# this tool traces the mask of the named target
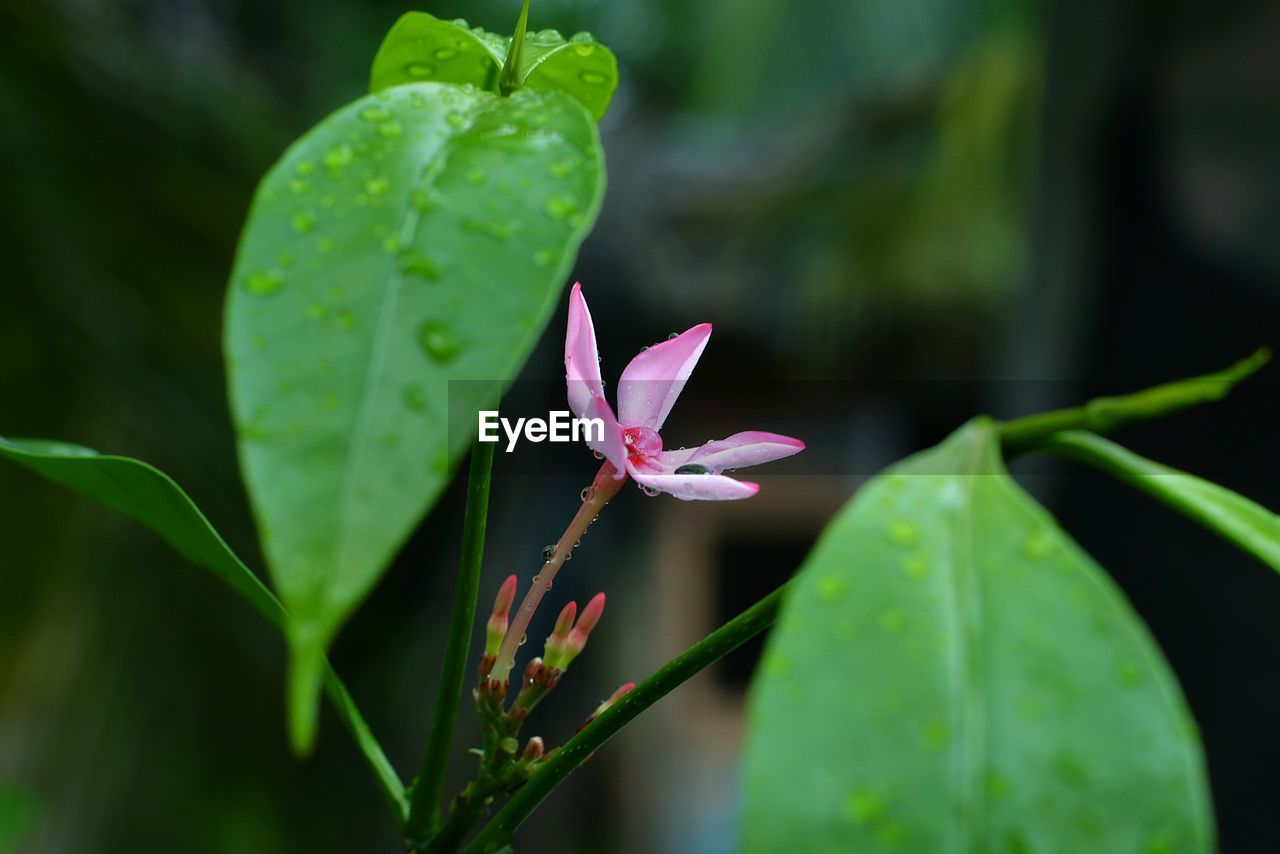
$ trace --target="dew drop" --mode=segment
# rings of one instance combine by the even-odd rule
[[[336,171],[340,171],[350,164],[354,156],[353,150],[349,144],[345,143],[341,143],[330,148],[325,154],[323,160],[325,165],[329,170]]]
[[[406,408],[414,412],[423,412],[426,408],[427,399],[424,387],[418,383],[410,383],[403,388],[402,393],[402,400]]]
[[[580,497],[581,501],[585,503],[592,497],[593,493],[592,486],[587,486],[582,489],[580,493]]]
[[[678,475],[696,475],[715,474],[714,469],[701,464],[692,463],[679,466],[675,469],[674,473]]]
[[[317,246],[321,253],[328,253],[334,250],[334,241],[330,238],[326,237],[319,240]]]
[[[542,551],[542,558],[544,562],[550,562],[555,556],[555,545],[547,545]],[[538,576],[535,576],[533,580],[535,584],[538,582]]]
[[[301,195],[310,191],[311,187],[310,183],[308,181],[301,179],[291,179],[288,186],[291,192],[296,195]]]
[[[323,319],[328,313],[328,306],[322,303],[317,302],[312,304],[307,308],[306,313],[309,318],[316,319]]]
[[[294,266],[295,260],[294,256],[289,251],[281,251],[277,257],[277,262],[281,268],[288,269]]]
[[[886,807],[883,797],[875,791],[865,788],[859,788],[852,790],[845,798],[845,814],[856,824],[862,825],[874,822],[884,815]]]
[[[458,340],[451,330],[439,322],[427,321],[420,326],[418,332],[418,342],[426,354],[435,361],[443,364],[452,361],[459,353],[461,346]]]
[[[291,221],[293,230],[300,234],[305,234],[310,232],[315,229],[316,222],[314,213],[309,210],[299,210],[293,214]]]
[[[459,52],[452,48],[444,47],[436,49],[433,53],[434,58],[440,61],[446,61],[455,58]]]
[[[591,85],[603,85],[607,82],[607,78],[604,74],[594,71],[587,70],[580,72],[579,77],[582,82]]]
[[[828,575],[821,578],[818,583],[818,594],[821,599],[830,602],[836,602],[843,598],[847,592],[848,586],[844,579],[835,575]]]
[[[1030,561],[1041,561],[1051,556],[1055,550],[1055,542],[1048,530],[1038,529],[1028,534],[1021,544],[1021,554]]]
[[[249,293],[260,296],[272,295],[280,290],[284,284],[284,279],[278,272],[267,270],[263,270],[249,274],[245,280],[244,287]]]
[[[465,123],[465,119],[461,114],[454,112],[446,113],[445,119],[448,124],[456,128],[460,127]]]
[[[557,194],[550,197],[545,204],[545,210],[548,215],[554,219],[564,219],[574,212],[577,207],[577,202],[574,197],[566,194]]]
[[[887,632],[895,633],[900,631],[904,628],[906,621],[904,614],[895,608],[882,613],[879,619],[881,628]]]
[[[466,178],[467,182],[473,185],[481,185],[487,180],[487,174],[483,169],[477,168],[473,168],[466,173]]]
[[[602,460],[606,457],[604,454],[598,451],[593,450],[593,456],[598,460]]]
[[[552,29],[543,29],[533,34],[535,38],[543,41],[554,42],[563,42],[564,38],[558,30]]]
[[[379,125],[379,134],[385,138],[395,138],[400,136],[403,132],[403,128],[399,121],[393,120]]]
[[[400,269],[403,274],[417,277],[432,281],[437,281],[441,278],[442,272],[440,266],[434,261],[423,253],[412,251],[401,257]]]
[[[371,196],[380,196],[386,193],[390,188],[390,182],[388,178],[384,176],[378,176],[367,181],[365,185],[366,192]]]
[[[416,79],[422,79],[430,77],[435,70],[433,65],[422,63],[411,63],[405,67],[405,73],[410,77]]]
[[[673,340],[679,337],[679,333],[678,333],[672,332],[674,333],[670,333],[667,337],[667,340]]]
[[[341,311],[336,319],[336,324],[339,329],[346,330],[354,329],[356,325],[356,316],[349,311]]]
[[[384,251],[390,254],[398,254],[404,249],[404,245],[397,235],[389,235],[383,239],[381,244]]]
[[[549,176],[559,179],[564,179],[572,175],[577,166],[576,161],[566,159],[551,164],[548,168]]]
[[[909,580],[918,582],[924,580],[929,576],[930,570],[928,562],[922,556],[916,555],[907,557],[903,561],[901,567],[903,573]]]
[[[895,520],[886,527],[886,535],[891,542],[900,546],[910,546],[916,544],[920,538],[920,533],[917,527],[906,520]]]
[[[920,734],[920,741],[922,746],[929,749],[939,749],[945,746],[949,740],[949,732],[947,727],[944,723],[935,721],[924,727]]]
[[[647,497],[654,497],[660,494],[661,490],[644,484],[638,484],[641,490]]]
[[[536,265],[542,267],[550,266],[556,260],[557,254],[553,249],[543,248],[535,251],[533,258]]]
[[[315,172],[315,166],[314,162],[308,159],[299,160],[295,165],[295,172],[300,175],[306,176]]]
[[[1140,684],[1143,680],[1143,671],[1139,664],[1135,661],[1131,659],[1124,659],[1116,663],[1115,670],[1115,677],[1120,684],[1130,686]]]
[[[362,109],[359,113],[359,117],[366,122],[375,123],[381,123],[392,119],[394,114],[389,110],[384,107],[374,105]]]

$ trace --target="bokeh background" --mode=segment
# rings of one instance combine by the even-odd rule
[[[607,590],[611,607],[589,650],[528,730],[560,742],[614,685],[639,677],[790,574],[823,524],[866,474],[941,437],[978,410],[1006,417],[1223,366],[1262,344],[1280,345],[1280,5],[1240,0],[700,0],[534,0],[532,25],[593,32],[619,55],[623,83],[602,128],[611,181],[603,213],[574,273],[588,289],[609,374],[643,344],[708,318],[718,330],[672,427],[690,443],[750,426],[803,436],[811,450],[761,477],[766,489],[750,503],[693,507],[628,491],[611,505],[555,588],[561,599]],[[294,137],[364,90],[370,59],[403,5],[208,0],[7,0],[0,10],[0,434],[59,438],[148,460],[176,477],[251,566],[261,566],[237,469],[220,359],[221,303],[236,237],[256,181]],[[133,523],[6,464],[0,467],[0,836],[21,852],[394,852],[399,842],[360,760],[328,711],[318,753],[304,764],[289,757],[283,730],[283,643],[245,604]],[[1031,460],[1019,465],[1026,483],[1121,583],[1169,656],[1203,729],[1224,853],[1280,851],[1276,663],[1280,658],[1280,579],[1120,485],[1066,466]],[[522,851],[714,854],[732,851],[742,697],[757,649],[748,646],[653,709],[557,791],[517,838]],[[337,642],[333,658],[404,777],[415,771],[426,731],[457,556],[461,500],[456,484]],[[1129,445],[1280,507],[1276,367],[1222,404],[1125,433]],[[547,464],[499,457],[484,597],[507,572],[532,573],[542,545],[558,536],[593,468],[580,452]],[[542,412],[556,401],[538,381],[558,376],[559,319],[530,363],[519,404]],[[435,2],[425,10],[509,32],[516,1]],[[451,787],[466,782],[476,730],[464,708]]]

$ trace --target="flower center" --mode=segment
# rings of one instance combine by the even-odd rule
[[[624,429],[622,435],[629,461],[633,467],[644,469],[658,468],[652,458],[662,450],[662,439],[656,431],[645,427],[630,427]]]

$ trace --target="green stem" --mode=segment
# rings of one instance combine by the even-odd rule
[[[1107,433],[1133,422],[1154,419],[1205,403],[1220,400],[1238,383],[1254,373],[1270,360],[1270,351],[1262,347],[1249,357],[1222,371],[1194,378],[1164,384],[1123,396],[1097,398],[1081,406],[1031,415],[1004,423],[1001,429],[1001,441],[1006,454],[1015,454],[1026,450],[1047,436],[1064,430],[1081,429],[1100,434]]]
[[[520,76],[520,67],[522,63],[523,48],[526,32],[529,7],[529,0],[525,0],[498,81],[500,94],[504,97],[519,89],[523,82]]]
[[[465,677],[470,643],[475,617],[486,526],[491,473],[495,444],[477,442],[472,452],[468,479],[461,561],[444,661],[427,745],[419,775],[412,789],[405,834],[410,846],[421,848],[440,825],[440,804],[449,753]]]
[[[776,619],[788,585],[784,584],[666,664],[585,727],[549,759],[504,806],[465,850],[462,854],[492,854],[508,842],[515,830],[539,804],[597,749],[629,722],[676,687],[771,625]]]

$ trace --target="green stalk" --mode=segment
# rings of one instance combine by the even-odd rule
[[[464,850],[463,854],[491,854],[507,844],[515,830],[541,802],[596,750],[628,723],[676,687],[771,625],[776,619],[788,585],[784,584],[663,666],[584,728],[551,757],[507,803]]]
[[[477,442],[472,452],[469,471],[461,559],[450,626],[434,712],[425,753],[418,777],[411,789],[408,817],[404,832],[410,847],[420,850],[440,826],[440,806],[449,753],[465,677],[470,643],[475,617],[486,526],[491,473],[495,444]]]
[[[526,33],[529,4],[529,0],[525,0],[498,81],[499,93],[504,97],[519,89],[523,82],[520,73],[520,67],[522,63],[524,41]]]
[[[1001,428],[1001,441],[1006,454],[1017,454],[1037,444],[1042,438],[1064,430],[1082,429],[1102,435],[1130,423],[1158,418],[1192,407],[1222,399],[1234,386],[1254,373],[1270,360],[1270,351],[1262,347],[1249,357],[1222,371],[1194,378],[1158,385],[1129,395],[1097,398],[1081,406],[1036,414],[1006,422]]]

